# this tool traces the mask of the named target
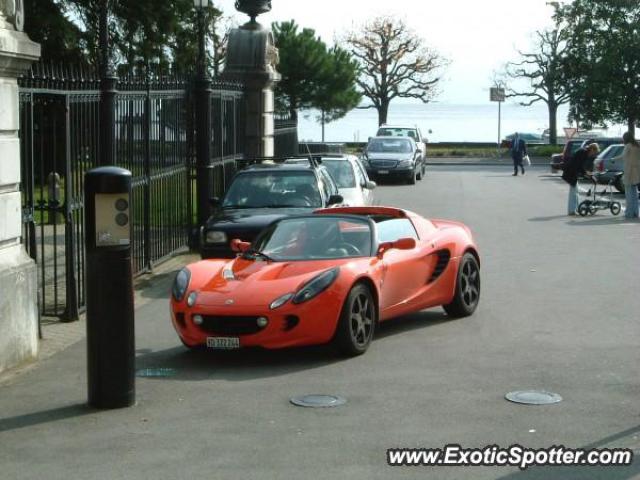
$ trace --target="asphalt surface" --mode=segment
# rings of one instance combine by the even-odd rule
[[[129,409],[99,412],[86,407],[85,344],[81,341],[0,387],[0,479],[193,479],[396,479],[630,479],[640,477],[640,461],[629,467],[535,467],[523,472],[513,467],[388,467],[385,450],[392,447],[439,448],[451,443],[471,447],[523,445],[536,448],[563,445],[573,448],[640,448],[640,374],[640,336],[638,283],[640,271],[640,224],[600,212],[594,218],[565,217],[567,186],[542,166],[514,179],[508,167],[434,166],[417,186],[383,185],[376,192],[380,203],[406,207],[426,216],[465,221],[475,233],[482,255],[482,299],[477,313],[469,319],[450,321],[439,308],[384,324],[367,354],[351,360],[337,358],[325,347],[272,352],[192,353],[182,348],[169,322],[167,293],[172,275],[162,276],[140,293],[144,299],[137,309],[137,369],[169,375],[137,379],[137,405]],[[504,400],[507,391],[539,389],[560,393],[564,401],[550,406],[522,406]],[[343,395],[349,403],[334,409],[305,409],[289,405],[290,396],[315,393]]]

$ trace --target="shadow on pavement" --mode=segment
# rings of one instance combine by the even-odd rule
[[[529,219],[530,222],[543,222],[557,220],[564,219],[568,218],[568,215],[564,214],[566,215],[559,215],[540,217],[534,217]]]
[[[136,353],[136,368],[138,372],[151,373],[143,377],[150,379],[188,381],[222,380],[240,382],[286,375],[296,372],[320,368],[334,363],[348,361],[350,359],[340,356],[331,345],[316,346],[274,350],[251,348],[233,351],[193,350],[180,346],[164,350],[153,351],[149,349],[139,349]],[[451,321],[444,312],[432,311],[424,311],[389,321],[380,325],[374,340],[426,328]]]
[[[433,310],[429,310],[415,313],[387,321],[379,325],[374,340],[384,338],[395,335],[416,330],[421,330],[426,328],[453,321],[444,311]]]
[[[251,348],[234,351],[189,350],[184,346],[140,354],[136,357],[136,368],[139,372],[143,370],[155,370],[169,372],[167,375],[149,376],[149,379],[188,381],[222,380],[240,382],[287,375],[295,372],[319,368],[344,360],[337,356],[333,349],[327,346],[300,348],[270,351],[265,349]]]
[[[601,479],[614,480],[628,480],[637,477],[640,472],[640,462],[634,461],[632,465],[628,466],[551,466],[533,467],[523,471],[515,472],[499,478],[498,480],[547,480],[551,479],[574,480],[597,480]],[[640,433],[640,425],[626,430],[581,447],[581,449],[590,449],[617,448],[616,442]],[[634,451],[634,457],[638,453]]]
[[[31,413],[9,418],[0,418],[0,433],[4,432],[62,420],[96,413],[96,409],[93,409],[86,404],[77,404],[74,405],[47,410],[39,412]]]

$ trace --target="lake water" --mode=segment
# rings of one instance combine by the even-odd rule
[[[430,142],[496,142],[498,138],[498,103],[488,103],[484,105],[461,105],[440,103],[418,104],[391,103],[388,123],[417,125]],[[344,118],[325,125],[325,141],[333,142],[367,141],[368,137],[375,135],[377,128],[377,111],[373,109],[355,109]],[[514,104],[502,104],[502,124],[501,133],[503,137],[516,131],[541,134],[548,126],[548,112],[545,104],[537,104],[530,107],[524,107]],[[321,124],[316,120],[320,112],[304,111],[299,114],[299,140],[321,141],[322,136]],[[563,127],[569,126],[566,121],[568,106],[562,106],[558,114],[558,134],[563,136]],[[616,127],[609,130],[609,134],[621,136],[623,129]]]

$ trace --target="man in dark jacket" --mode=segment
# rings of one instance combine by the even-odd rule
[[[562,177],[570,186],[568,201],[568,215],[575,215],[578,207],[578,193],[577,184],[579,177],[590,173],[593,166],[593,161],[599,152],[599,147],[597,143],[592,143],[578,150],[574,154],[564,166]]]
[[[514,168],[514,172],[513,176],[518,176],[518,167],[520,167],[522,175],[526,173],[523,165],[523,161],[524,157],[527,153],[527,148],[525,140],[519,136],[520,135],[516,132],[512,141],[511,150],[511,154],[513,161]]]

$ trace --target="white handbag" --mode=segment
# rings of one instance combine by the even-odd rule
[[[531,161],[529,156],[527,155],[526,154],[523,158],[523,164],[527,166],[529,166],[531,165]]]

